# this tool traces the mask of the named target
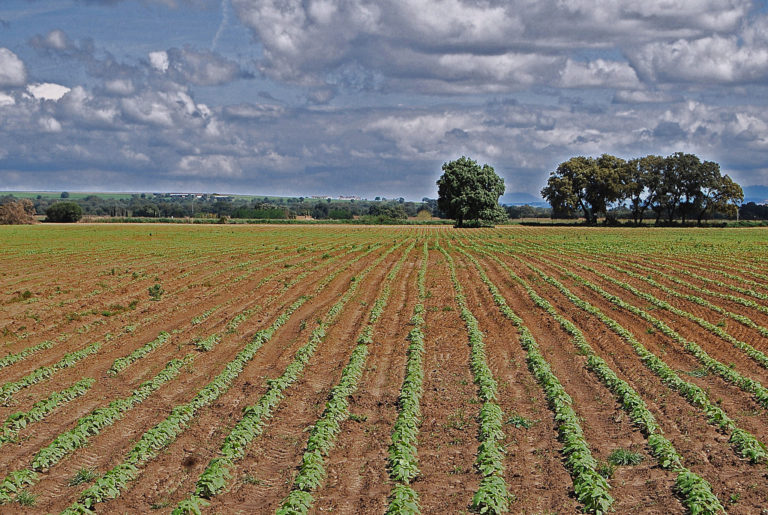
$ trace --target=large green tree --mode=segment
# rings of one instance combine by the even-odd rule
[[[456,160],[442,164],[443,174],[437,182],[438,188],[438,208],[450,218],[456,220],[456,227],[493,225],[506,219],[506,211],[498,204],[498,200],[505,190],[504,180],[497,175],[492,167],[485,163],[481,168],[476,161],[463,156]]]
[[[600,213],[607,213],[609,204],[618,200],[622,197],[623,190],[622,177],[626,167],[625,161],[614,156],[604,154],[598,158],[580,156],[572,158],[560,164],[556,170],[552,172],[546,186],[542,189],[541,194],[552,206],[553,212],[564,215],[581,211],[587,223],[595,223]]]

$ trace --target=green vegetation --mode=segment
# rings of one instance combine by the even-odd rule
[[[503,179],[498,176],[492,167],[486,164],[480,167],[476,161],[463,157],[442,165],[443,174],[437,182],[438,188],[438,206],[448,217],[456,220],[456,227],[492,226],[506,220],[506,212],[498,203],[499,198],[504,192],[505,188]]]
[[[716,212],[731,216],[736,215],[737,203],[744,199],[742,188],[727,175],[721,176],[719,164],[708,161],[701,162],[697,156],[678,152],[665,158],[651,155],[628,161],[606,154],[596,158],[579,156],[562,163],[551,173],[546,187],[540,193],[552,205],[554,218],[573,218],[580,211],[588,224],[595,223],[600,214],[606,215],[606,222],[616,221],[609,207],[628,204],[635,224],[641,224],[647,211],[654,211],[657,225],[663,215],[670,224],[678,215],[684,225],[687,219],[696,219],[699,225],[705,215],[713,216]]]
[[[46,221],[50,222],[65,223],[74,223],[79,221],[82,217],[83,211],[80,205],[74,202],[57,202],[48,207],[45,212],[46,216]]]

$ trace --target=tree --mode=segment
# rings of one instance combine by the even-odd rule
[[[506,220],[506,211],[498,204],[498,200],[505,190],[504,180],[497,175],[492,167],[487,164],[480,167],[476,161],[463,156],[457,160],[442,165],[443,174],[437,182],[438,188],[438,208],[450,218],[456,220],[456,227],[491,225]]]
[[[635,225],[639,225],[642,221],[646,210],[656,204],[663,171],[664,158],[660,156],[649,155],[628,161],[623,176],[623,198],[629,201],[632,214]]]
[[[73,223],[79,221],[82,217],[82,209],[76,202],[56,202],[49,207],[46,211],[46,221],[50,222],[67,223]]]
[[[738,211],[738,204],[744,200],[744,194],[740,185],[735,182],[727,175],[720,178],[718,187],[713,195],[711,204],[713,212],[719,212],[731,217],[737,215]],[[701,213],[697,222],[701,225]]]
[[[560,164],[556,170],[550,174],[547,185],[541,192],[542,196],[549,202],[553,209],[553,216],[562,217],[568,217],[580,209],[585,219],[588,224],[595,223],[600,213],[606,213],[609,204],[620,199],[622,195],[622,185],[621,174],[626,164],[622,159],[606,154],[596,159],[590,157],[578,156]]]
[[[0,225],[11,225],[32,224],[36,222],[34,217],[35,211],[33,202],[28,199],[19,199],[19,200],[7,202],[0,206]]]

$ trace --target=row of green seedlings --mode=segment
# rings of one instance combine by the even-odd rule
[[[266,424],[285,395],[285,390],[299,378],[309,360],[314,354],[318,346],[325,338],[328,327],[333,324],[358,287],[364,277],[397,248],[393,247],[385,252],[373,263],[353,278],[344,294],[329,310],[323,319],[310,335],[306,344],[297,350],[293,360],[286,368],[281,376],[275,379],[267,380],[267,390],[256,403],[243,409],[243,416],[223,442],[219,451],[220,456],[211,460],[197,481],[195,492],[188,498],[180,502],[173,514],[199,513],[202,507],[208,504],[209,499],[221,492],[226,486],[231,476],[231,470],[237,462],[245,456],[248,446],[252,440],[262,434]]]
[[[226,366],[224,370],[198,392],[194,398],[186,404],[176,407],[168,417],[142,435],[138,442],[121,463],[108,471],[89,488],[82,492],[78,501],[62,512],[68,514],[83,513],[93,509],[96,504],[118,497],[127,484],[140,474],[139,468],[154,458],[163,449],[173,443],[186,428],[199,410],[213,403],[230,388],[232,382],[238,377],[247,363],[251,361],[263,344],[271,339],[277,330],[288,321],[295,311],[305,303],[312,296],[302,296],[280,314],[269,328],[257,332],[253,339]],[[339,274],[346,268],[372,251],[371,250],[349,261],[346,266],[328,275],[315,289],[315,294],[320,292]]]
[[[305,303],[308,297],[301,297],[282,313],[277,318],[270,327],[259,331],[254,337],[216,377],[199,391],[191,401],[174,408],[168,417],[143,434],[121,463],[111,469],[95,481],[93,485],[81,493],[79,500],[61,513],[86,513],[99,503],[118,497],[127,484],[139,475],[139,467],[155,457],[158,452],[172,443],[189,423],[200,409],[211,404],[227,391],[233,382],[240,374],[247,363],[252,360],[256,353],[290,317],[299,307]]]
[[[725,259],[721,255],[710,256],[718,259],[708,259],[707,263],[732,272],[738,272],[742,274],[747,274],[762,280],[762,282],[751,281],[745,277],[728,274],[724,275],[734,279],[740,283],[748,283],[757,286],[763,286],[765,280],[768,280],[768,275],[760,272],[764,269],[744,261],[744,256],[738,256],[738,266],[733,263],[733,259]],[[701,261],[701,256],[695,256],[693,259],[696,263],[680,259],[674,259],[678,256],[674,256],[667,255],[666,257],[672,263],[664,263],[661,267],[680,266],[687,268],[685,269],[693,268],[706,271],[715,274],[722,275],[722,270],[718,270],[705,266],[698,265]],[[749,268],[751,269],[739,268],[739,266]]]
[[[43,419],[49,415],[58,408],[62,407],[69,402],[87,393],[95,381],[93,378],[84,378],[67,388],[61,391],[52,393],[48,398],[38,401],[27,412],[19,412],[9,415],[6,420],[0,428],[0,447],[5,443],[17,441],[18,433],[30,425]]]
[[[313,493],[322,483],[325,477],[325,459],[334,445],[342,425],[349,417],[349,398],[357,389],[359,380],[362,375],[368,353],[368,345],[373,343],[373,331],[382,314],[391,294],[391,285],[407,257],[415,245],[413,241],[389,273],[370,312],[367,324],[358,335],[356,347],[352,351],[349,361],[343,370],[340,381],[331,391],[324,410],[319,419],[312,427],[305,452],[291,491],[278,510],[277,514],[286,515],[299,513],[304,514],[310,511],[314,502]]]
[[[0,387],[0,404],[6,404],[13,396],[16,393],[23,389],[46,380],[61,370],[73,366],[83,359],[90,355],[95,354],[101,347],[101,342],[96,342],[83,349],[66,354],[57,362],[51,365],[39,367],[30,373],[18,380],[9,382],[4,384]]]
[[[330,261],[322,262],[311,268],[305,270],[299,274],[294,274],[290,280],[282,285],[279,293],[284,293],[292,286],[303,280],[306,276],[323,267],[327,267],[330,263],[343,257],[354,251],[355,247],[350,247],[344,252],[336,256]],[[255,313],[270,303],[269,301],[262,304],[251,307],[238,314],[227,323],[225,331],[226,334],[234,334],[240,325]],[[198,351],[205,352],[209,352],[222,341],[222,334],[218,333],[214,333],[207,337],[198,339],[194,343]],[[285,269],[280,269],[262,278],[253,289],[257,290],[265,284],[281,274],[285,273]],[[210,309],[201,315],[192,319],[192,325],[197,325],[203,321],[221,306],[217,306]],[[317,261],[315,257],[311,256],[290,266],[301,266],[311,261]],[[283,259],[273,260],[270,264],[279,263],[291,258],[293,256],[289,256]],[[280,294],[271,296],[272,301]]]
[[[726,289],[764,301],[768,300],[768,294],[761,293],[751,289],[738,286],[702,276],[684,268],[671,268],[669,269],[676,272],[693,278],[700,281]]]
[[[10,353],[1,359],[0,360],[0,369],[1,369],[16,363],[39,351],[51,348],[55,343],[51,341],[45,341],[26,348],[16,353]]]
[[[598,308],[576,296],[561,283],[528,262],[527,265],[545,281],[552,285],[563,293],[573,304],[596,317],[631,346],[645,366],[660,378],[664,384],[676,391],[694,407],[703,411],[707,418],[708,423],[712,424],[725,434],[730,434],[729,442],[739,456],[746,458],[755,463],[766,461],[768,455],[764,445],[748,432],[736,426],[735,421],[728,416],[720,407],[711,402],[706,392],[698,386],[680,378],[678,374],[661,359],[646,348],[627,330],[616,321],[606,315]]]
[[[534,303],[556,320],[571,337],[571,341],[579,353],[587,357],[586,366],[612,393],[621,407],[628,415],[633,423],[644,435],[652,454],[662,468],[671,470],[677,474],[675,489],[681,497],[682,502],[691,513],[716,513],[723,510],[721,503],[712,492],[711,486],[707,481],[683,466],[682,457],[667,438],[663,436],[661,428],[642,398],[627,382],[619,378],[606,362],[594,352],[593,348],[588,344],[584,335],[574,324],[559,313],[552,304],[542,297],[497,257],[480,250],[500,265],[514,281],[521,285]],[[492,292],[494,287],[481,271],[481,276]]]
[[[649,277],[618,266],[610,263],[605,263],[606,266],[615,271],[636,279],[641,280],[659,289],[670,296],[683,299],[709,309],[721,315],[736,321],[744,326],[754,330],[763,336],[768,338],[768,328],[762,326],[756,323],[750,318],[744,315],[732,312],[717,305],[699,296],[681,292],[668,287]],[[720,329],[720,325],[715,325],[715,329]]]
[[[488,288],[493,299],[503,316],[509,320],[517,329],[520,343],[527,354],[526,359],[531,372],[544,391],[551,409],[554,413],[559,437],[563,445],[562,451],[565,458],[565,464],[572,477],[576,497],[586,510],[597,514],[609,512],[615,499],[609,494],[610,486],[605,478],[596,471],[598,464],[594,458],[581,426],[579,417],[572,406],[572,400],[543,356],[536,341],[523,321],[508,305],[504,297],[475,260],[469,259],[475,263],[481,278]]]
[[[613,304],[630,312],[649,322],[666,336],[682,346],[686,351],[699,361],[708,372],[713,372],[741,389],[745,392],[750,393],[761,406],[768,407],[768,390],[760,382],[745,376],[735,370],[713,358],[696,343],[684,338],[661,320],[651,315],[644,310],[628,303],[619,297],[614,295],[567,269],[548,260],[540,258],[544,261],[554,266],[567,276],[579,283],[591,289]]]
[[[121,372],[140,359],[144,357],[170,340],[171,336],[168,332],[163,331],[153,340],[140,347],[127,356],[116,359],[110,368],[107,372],[107,375],[114,376]]]
[[[760,312],[764,314],[768,314],[768,307],[752,300],[726,293],[718,292],[699,286],[693,284],[680,278],[634,262],[626,261],[622,262],[626,266],[631,266],[646,273],[655,273],[664,278],[679,285],[696,291],[700,293],[724,300],[733,302]]]
[[[77,449],[86,446],[91,437],[99,434],[103,429],[110,426],[123,417],[126,412],[142,402],[161,386],[176,377],[184,365],[189,362],[190,356],[186,359],[176,359],[169,362],[160,373],[150,380],[139,386],[129,397],[112,401],[105,407],[96,408],[87,415],[80,418],[75,424],[74,428],[59,435],[47,446],[37,452],[28,468],[10,472],[0,484],[0,504],[4,504],[13,500],[12,495],[17,494],[25,488],[34,484],[39,480],[38,473],[42,471],[48,470]]]
[[[466,326],[470,348],[470,366],[482,405],[478,416],[479,430],[478,438],[480,442],[475,462],[475,466],[482,477],[480,484],[471,501],[471,510],[481,513],[500,513],[507,512],[513,497],[509,492],[504,476],[504,459],[505,451],[501,443],[505,437],[502,429],[503,413],[497,402],[497,384],[487,363],[483,335],[478,326],[478,322],[469,308],[461,285],[457,276],[454,260],[446,250],[438,244],[438,249],[444,256],[447,262],[455,294],[455,299],[459,307],[460,315]]]
[[[683,266],[688,269],[692,268],[704,271],[708,273],[716,274],[731,280],[735,281],[740,284],[744,284],[759,288],[765,289],[766,287],[765,283],[752,280],[742,276],[732,274],[725,271],[691,263],[684,262],[677,265],[679,266]],[[762,300],[768,300],[768,295],[752,290],[750,290],[762,297]]]
[[[718,326],[689,312],[676,307],[665,301],[659,299],[649,293],[640,290],[629,284],[602,273],[587,265],[579,264],[580,267],[593,273],[603,279],[622,288],[647,301],[652,305],[681,317],[692,321],[700,326],[710,333],[729,343],[736,348],[742,351],[763,368],[768,368],[768,356],[747,343],[734,337]],[[628,274],[632,273],[627,271]]]
[[[54,342],[48,341],[43,342],[27,348],[17,353],[8,355],[0,360],[0,369],[15,363],[39,351],[51,348],[54,344]],[[212,313],[208,313],[197,323],[201,322]],[[126,367],[122,367],[118,372]],[[92,312],[97,312],[97,309]],[[128,364],[133,362],[131,360]],[[118,365],[118,367],[122,365]]]
[[[227,324],[226,331],[227,334],[233,334],[242,323],[263,307],[270,305],[273,301],[293,286],[304,280],[308,276],[322,268],[326,268],[332,263],[338,261],[357,250],[357,246],[352,245],[344,252],[336,255],[324,262],[320,262],[313,267],[304,269],[300,274],[293,274],[290,280],[286,279],[277,294],[273,295],[260,306],[258,305],[244,311],[236,316]],[[199,351],[209,351],[221,341],[221,335],[212,335],[195,343]],[[282,272],[276,272],[264,278],[253,288],[256,290]],[[309,261],[316,260],[313,256],[307,259],[298,263],[297,265],[303,265]],[[376,245],[373,250],[377,249],[381,245]]]
[[[409,485],[419,476],[417,452],[418,437],[421,421],[420,403],[423,392],[423,378],[424,331],[425,321],[423,317],[426,294],[425,280],[428,263],[428,246],[425,240],[422,250],[422,265],[417,275],[418,302],[414,308],[410,323],[412,327],[407,336],[408,345],[404,380],[400,391],[398,403],[398,415],[393,428],[388,454],[389,476],[394,485],[389,496],[388,514],[420,514],[418,493]]]

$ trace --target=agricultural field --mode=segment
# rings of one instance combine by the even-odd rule
[[[768,231],[764,229],[621,229],[535,227],[459,230],[444,227],[79,225],[0,227],[0,512],[27,513],[498,513],[762,513],[768,502]]]

